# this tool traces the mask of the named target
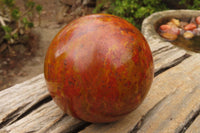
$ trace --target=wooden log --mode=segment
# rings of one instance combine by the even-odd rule
[[[53,106],[47,106],[51,103],[52,104],[54,103],[49,102],[51,99],[46,89],[46,88],[44,80],[43,75],[40,75],[28,81],[5,90],[0,93],[0,126],[5,128],[2,129],[7,132],[15,132],[20,130],[18,129],[23,129],[23,130],[25,132],[35,131],[39,132],[46,131],[51,129],[53,131],[62,130],[64,131],[75,130],[80,127],[79,126],[83,125],[87,125],[89,124],[78,120],[74,119],[70,125],[70,123],[66,124],[69,125],[74,128],[70,129],[69,127],[65,127],[61,126],[66,122],[60,120],[62,115],[63,116],[62,112],[59,112],[56,107],[52,108]],[[45,112],[41,112],[37,110],[41,108],[44,108],[46,112],[50,112],[53,114],[52,115],[48,114],[41,117],[41,121],[38,117],[37,121],[39,122],[34,122],[30,124],[28,129],[24,129],[23,128],[25,124],[21,124],[27,121],[31,118],[30,116],[35,117],[40,115],[38,114],[42,114]],[[72,117],[66,116],[62,119],[68,119]],[[159,61],[155,62],[155,66],[157,65]],[[162,54],[156,54],[158,58],[159,56],[157,55],[164,55]],[[181,58],[178,55],[177,58],[173,58],[176,59]],[[41,122],[44,124],[41,128]],[[169,49],[165,51],[167,55],[167,53]],[[59,125],[63,128],[58,128],[59,126],[57,125]],[[175,55],[179,52],[174,52]],[[35,114],[30,115],[31,112]],[[54,117],[50,117],[53,115]],[[50,111],[53,110],[53,112]],[[126,118],[125,121],[127,121]],[[50,125],[48,124],[51,123]]]
[[[184,61],[179,65],[161,74],[155,78],[152,86],[148,95],[142,104],[138,108],[123,119],[114,123],[106,124],[92,124],[80,132],[83,133],[103,133],[101,132],[108,133],[112,133],[133,132],[131,133],[138,132],[149,132],[147,133],[154,132],[177,132],[181,130],[184,126],[190,119],[196,110],[197,111],[200,107],[200,96],[199,98],[200,90],[200,84],[199,80],[200,76],[200,60],[199,62],[200,55],[195,55]]]

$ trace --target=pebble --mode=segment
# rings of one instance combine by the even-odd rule
[[[172,27],[170,33],[178,35],[180,34],[180,29],[177,27]]]
[[[184,30],[187,30],[185,31],[190,30],[195,30],[193,29],[197,28],[196,24],[192,23],[189,24],[184,27]]]
[[[184,38],[189,39],[193,38],[194,36],[194,35],[191,31],[187,31],[183,34]]]
[[[199,26],[200,24],[200,16],[196,17],[196,22]]]
[[[167,23],[167,25],[172,26],[177,26],[172,22],[171,21]]]
[[[178,28],[180,25],[180,21],[177,19],[172,19],[171,22],[174,23]]]
[[[178,36],[175,34],[170,33],[166,32],[165,33],[161,33],[161,36],[166,39],[172,41],[176,40]]]
[[[200,36],[200,28],[197,28],[193,30],[193,32],[196,36]]]
[[[159,29],[160,29],[161,32],[168,32],[171,28],[171,26],[166,24],[165,25],[161,25]]]
[[[161,32],[165,32],[178,35],[180,34],[180,32],[179,28],[174,25],[172,25],[174,26],[170,25],[164,24],[166,25],[161,25],[159,29],[160,29]]]

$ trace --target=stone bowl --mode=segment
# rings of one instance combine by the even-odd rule
[[[178,20],[188,21],[193,17],[195,17],[200,16],[200,10],[169,10],[165,11],[157,12],[144,19],[144,20],[142,24],[142,32],[146,39],[150,45],[152,44],[158,44],[156,45],[150,46],[151,48],[151,49],[155,47],[159,47],[158,45],[161,44],[166,43],[164,44],[168,43],[170,45],[174,45],[168,41],[160,36],[158,32],[157,31],[160,25],[165,23],[169,21],[173,18],[180,19]],[[191,54],[194,52],[188,51],[187,52]]]

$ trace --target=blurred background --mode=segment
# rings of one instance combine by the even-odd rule
[[[58,31],[64,26],[73,20],[82,16],[90,14],[99,13],[107,13],[116,15],[121,17],[125,19],[134,25],[139,29],[141,28],[142,21],[147,17],[153,13],[164,10],[179,9],[185,9],[200,10],[200,0],[0,0],[0,90],[2,90],[31,78],[39,74],[43,73],[43,66],[45,54],[48,47],[51,41]]]

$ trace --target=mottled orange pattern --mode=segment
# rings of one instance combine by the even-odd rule
[[[55,37],[50,45],[45,58],[44,71],[46,82],[51,95],[60,108],[70,115],[83,120],[96,123],[111,122],[119,119],[136,108],[144,99],[151,85],[153,78],[153,61],[150,49],[142,34],[131,24],[120,18],[112,15],[102,14],[96,14],[82,17],[72,22],[62,29]]]

